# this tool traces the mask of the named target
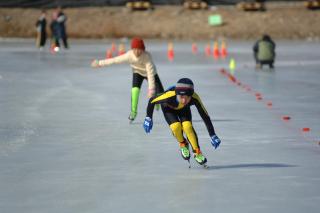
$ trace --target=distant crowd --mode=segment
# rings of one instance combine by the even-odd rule
[[[57,7],[51,14],[51,21],[49,26],[51,39],[50,45],[50,49],[56,52],[60,50],[60,43],[62,42],[64,48],[67,49],[69,48],[66,27],[67,16],[63,12],[61,7]],[[262,69],[263,65],[269,65],[269,68],[273,70],[274,68],[274,63],[276,55],[275,51],[276,45],[272,38],[268,34],[264,34],[262,38],[256,41],[253,47],[253,52],[257,70]],[[47,12],[44,10],[42,10],[41,14],[36,23],[37,34],[36,43],[37,47],[41,50],[45,47],[47,38]]]
[[[64,48],[67,49],[69,48],[68,42],[68,38],[66,30],[66,25],[67,17],[64,13],[61,7],[58,7],[52,12],[50,25],[49,25],[51,40],[50,44],[51,48],[55,48],[56,52],[60,47],[60,43],[62,42]],[[43,9],[39,18],[36,23],[36,27],[37,33],[36,43],[37,47],[41,50],[45,47],[48,36],[47,33],[47,12]]]

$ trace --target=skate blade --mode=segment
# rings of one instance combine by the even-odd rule
[[[189,165],[188,167],[190,170],[191,166],[190,159],[188,159],[188,163]]]

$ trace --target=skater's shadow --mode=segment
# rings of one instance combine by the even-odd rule
[[[256,163],[252,164],[239,164],[227,165],[215,166],[211,166],[207,169],[213,170],[224,169],[233,169],[250,168],[275,168],[292,167],[296,167],[296,165],[283,164],[277,163]]]

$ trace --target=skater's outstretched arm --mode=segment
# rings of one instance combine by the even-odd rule
[[[200,98],[197,94],[198,93],[194,93],[193,96],[192,95],[196,107],[198,111],[206,126],[210,136],[215,135],[215,131],[209,115],[204,106]]]
[[[143,127],[146,133],[150,133],[151,129],[152,129],[153,123],[152,119],[155,103],[152,103],[152,100],[155,98],[150,98],[148,103],[147,110],[147,114],[143,124]]]
[[[216,134],[212,123],[210,117],[207,112],[199,96],[195,93],[194,93],[192,97],[195,105],[206,126],[210,136],[211,142],[211,143],[215,149],[220,145],[221,141]]]
[[[97,68],[98,67],[108,66],[114,64],[118,64],[125,63],[129,62],[129,52],[128,52],[124,54],[113,58],[99,60],[97,59],[93,60],[91,64],[91,67]]]
[[[154,107],[156,104],[160,104],[169,102],[174,98],[175,100],[175,92],[173,91],[168,91],[164,93],[154,97],[150,98],[148,103],[146,117],[143,126],[147,134],[148,133],[151,131],[153,122],[152,119],[153,115]]]
[[[156,97],[153,97],[149,99],[147,107],[146,117],[150,117],[152,120],[153,115],[154,107],[156,103],[157,102],[153,102],[154,99],[155,101]]]

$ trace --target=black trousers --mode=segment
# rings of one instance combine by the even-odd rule
[[[260,64],[261,66],[266,64],[270,66],[270,68],[273,68],[274,60],[259,60],[257,55],[258,55],[256,51],[254,54],[254,57],[256,64]]]
[[[192,125],[192,116],[190,106],[187,106],[179,110],[175,110],[167,106],[164,105],[166,104],[161,104],[162,110],[166,121],[170,127],[171,129],[171,124],[173,124],[177,122],[181,123],[183,126],[183,122],[188,121],[191,123],[191,128],[190,128],[186,130],[181,129],[181,133],[186,135],[192,147],[193,152],[195,153],[196,149],[200,149],[200,146],[198,142],[198,138],[197,134]],[[170,130],[172,130],[174,135],[177,135],[177,132],[174,132],[176,130],[172,129]],[[192,137],[189,138],[190,134]],[[194,133],[194,138],[193,136]]]
[[[40,35],[40,45],[39,43],[40,47],[44,47],[46,42],[47,37],[46,32],[41,32]]]
[[[133,73],[132,84],[132,88],[135,87],[141,88],[142,83],[145,78],[147,81],[147,78],[137,73]],[[155,86],[156,92],[155,90],[156,94],[158,94],[164,92],[164,89],[159,77],[157,73],[154,77],[155,79]]]

